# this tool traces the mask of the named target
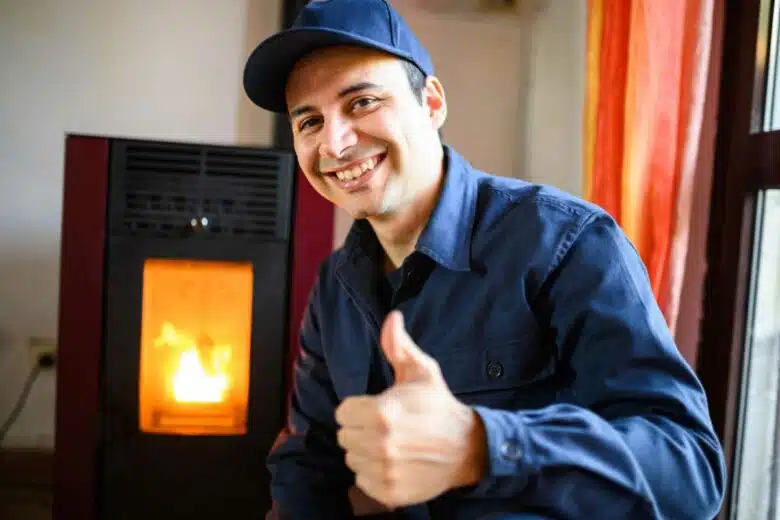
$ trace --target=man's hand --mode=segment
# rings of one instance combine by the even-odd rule
[[[346,463],[356,475],[356,485],[368,495],[391,508],[424,502],[450,489],[478,483],[484,473],[486,464],[486,444],[484,426],[476,413],[453,396],[446,385],[437,362],[420,349],[406,332],[400,312],[394,311],[386,318],[381,335],[381,346],[395,373],[395,384],[377,396],[356,396],[345,399],[336,411],[336,419],[341,427],[338,433],[338,442],[346,451]]]

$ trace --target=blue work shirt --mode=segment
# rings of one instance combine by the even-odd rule
[[[449,388],[458,399],[474,408],[486,426],[489,459],[485,478],[475,486],[453,490],[429,502],[399,510],[397,518],[475,520],[497,513],[524,512],[522,518],[612,520],[700,520],[714,517],[724,496],[725,466],[721,447],[711,425],[705,393],[694,372],[680,355],[654,297],[643,262],[615,221],[600,208],[553,188],[487,174],[476,169],[452,149],[445,146],[446,171],[439,200],[412,253],[399,269],[397,290],[383,291],[382,250],[368,222],[356,220],[343,246],[323,262],[303,320],[287,427],[268,456],[272,496],[283,519],[351,519],[347,490],[355,480],[336,441],[335,407],[347,396],[380,391],[392,384],[392,372],[378,345],[380,327],[389,309],[401,309],[411,338],[438,362]]]

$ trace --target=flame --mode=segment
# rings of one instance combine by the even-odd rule
[[[229,345],[215,345],[209,336],[205,335],[197,339],[177,330],[171,323],[165,322],[159,337],[155,339],[155,346],[173,348],[176,352],[177,359],[170,380],[174,400],[181,403],[219,403],[225,401],[230,381],[228,373],[232,350]]]

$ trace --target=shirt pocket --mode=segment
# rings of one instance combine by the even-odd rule
[[[438,352],[434,355],[451,392],[461,401],[469,405],[479,405],[502,409],[518,409],[539,408],[552,403],[556,396],[556,363],[555,348],[534,333],[515,339],[500,341],[487,341],[481,344],[460,345],[446,353]]]

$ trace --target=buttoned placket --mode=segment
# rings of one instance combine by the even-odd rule
[[[374,344],[368,348],[375,349],[371,357],[376,356],[380,361],[384,387],[391,386],[393,379],[392,369],[381,348],[380,341],[380,332],[385,313],[377,293],[375,276],[377,271],[370,256],[359,250],[350,251],[348,261],[344,262],[337,272],[337,276],[343,288],[347,292],[363,319],[365,325],[369,331]],[[369,366],[369,376],[371,371]]]
[[[380,300],[377,287],[378,277],[381,273],[379,268],[375,268],[374,259],[359,249],[351,252],[349,261],[345,262],[336,272],[340,282],[356,306],[371,334],[374,342],[375,354],[380,361],[385,388],[393,385],[393,371],[380,345],[381,326],[387,311]],[[427,504],[417,504],[403,508],[405,517],[416,520],[430,520],[431,515]],[[413,269],[409,268],[404,273],[404,278],[398,291],[394,291],[390,308],[394,308],[398,294],[420,274]],[[369,378],[371,371],[369,367]]]

